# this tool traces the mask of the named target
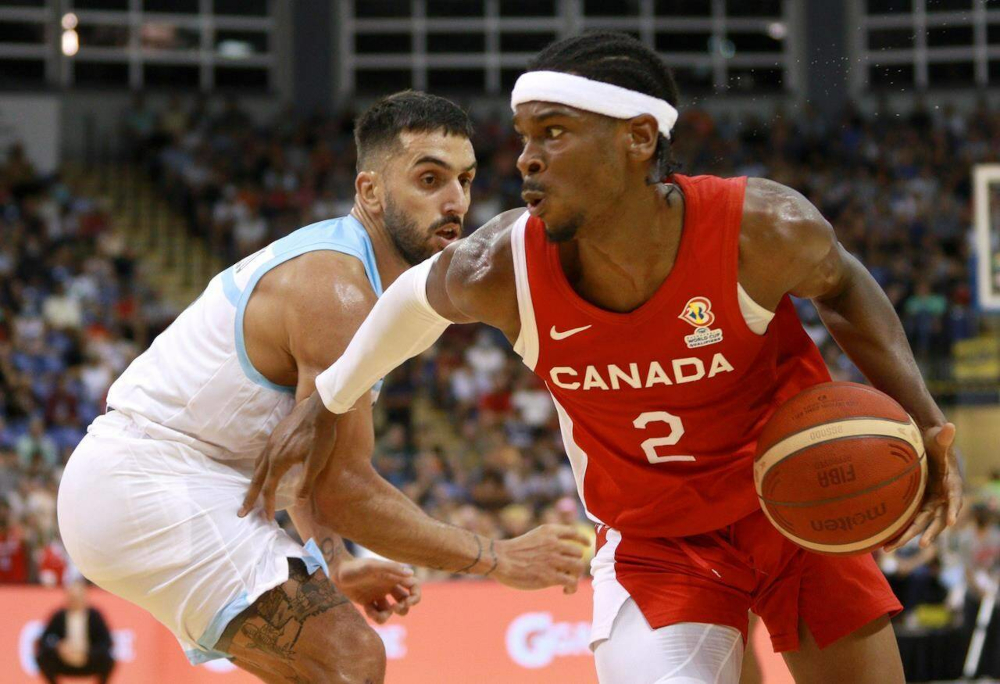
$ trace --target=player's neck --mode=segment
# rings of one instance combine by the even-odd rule
[[[637,262],[654,257],[638,247],[657,247],[670,240],[672,234],[681,229],[684,204],[679,191],[672,192],[668,200],[664,185],[649,186],[642,185],[622,195],[602,213],[592,213],[577,233],[575,240],[590,245],[599,246],[602,252],[615,256],[616,260],[624,263]]]
[[[360,222],[368,234],[371,241],[375,257],[376,266],[383,289],[387,288],[406,270],[411,266],[400,254],[389,234],[383,222],[367,212],[356,202],[349,213]]]
[[[684,199],[679,192],[672,192],[668,201],[662,188],[650,188],[646,186],[632,196],[627,196],[606,215],[592,215],[576,235],[571,269],[573,273],[566,272],[579,294],[596,305],[615,311],[629,311],[639,307],[656,292],[668,276],[674,264],[679,246],[684,216]]]

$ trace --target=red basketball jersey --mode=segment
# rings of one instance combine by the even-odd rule
[[[776,407],[806,387],[831,379],[818,350],[802,328],[789,297],[784,297],[765,335],[757,335],[747,326],[738,301],[738,245],[746,178],[674,177],[686,200],[680,247],[672,271],[653,297],[631,313],[615,313],[595,307],[575,293],[563,272],[557,246],[546,239],[542,221],[526,215],[514,224],[511,236],[522,330],[514,349],[546,384],[556,404],[565,448],[589,517],[618,530],[625,536],[666,537],[700,534],[726,526],[758,509],[752,476],[752,462],[759,432]]]

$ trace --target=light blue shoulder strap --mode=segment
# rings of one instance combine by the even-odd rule
[[[351,215],[344,217],[315,223],[300,229],[280,239],[254,254],[247,257],[223,272],[221,278],[225,296],[236,309],[235,324],[235,338],[237,354],[243,371],[252,381],[271,390],[295,394],[295,387],[278,385],[265,378],[252,364],[246,352],[243,328],[245,309],[255,286],[266,273],[286,261],[311,251],[330,250],[353,256],[362,262],[368,279],[376,295],[381,297],[382,287],[370,239],[364,227]]]

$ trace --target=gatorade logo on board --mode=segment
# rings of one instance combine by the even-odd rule
[[[586,622],[555,622],[551,613],[545,612],[521,614],[511,622],[506,633],[506,644],[508,653],[514,662],[524,668],[533,669],[549,666],[556,657],[577,656],[589,656],[590,624]]]

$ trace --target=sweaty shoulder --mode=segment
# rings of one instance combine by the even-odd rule
[[[316,250],[295,257],[268,272],[257,285],[247,307],[244,328],[247,350],[254,365],[271,381],[287,385],[297,384],[297,375],[305,368],[321,370],[337,359],[376,302],[376,296],[366,276],[364,266],[357,258],[333,250]]]
[[[447,295],[456,309],[470,319],[483,322],[501,329],[511,340],[516,339],[519,329],[519,323],[511,239],[511,227],[524,213],[525,209],[514,209],[499,215],[487,223],[473,234],[447,249],[444,257],[449,258],[446,281]]]
[[[332,250],[314,250],[292,259],[276,268],[264,278],[274,276],[272,291],[293,311],[304,309],[318,309],[344,314],[359,313],[363,319],[374,304],[376,297],[361,261],[353,256]],[[258,287],[265,284],[263,279]]]
[[[800,193],[779,183],[761,178],[750,178],[747,182],[739,240],[739,281],[751,298],[773,311],[784,294],[792,292],[822,264],[838,246],[832,227],[815,206]]]

